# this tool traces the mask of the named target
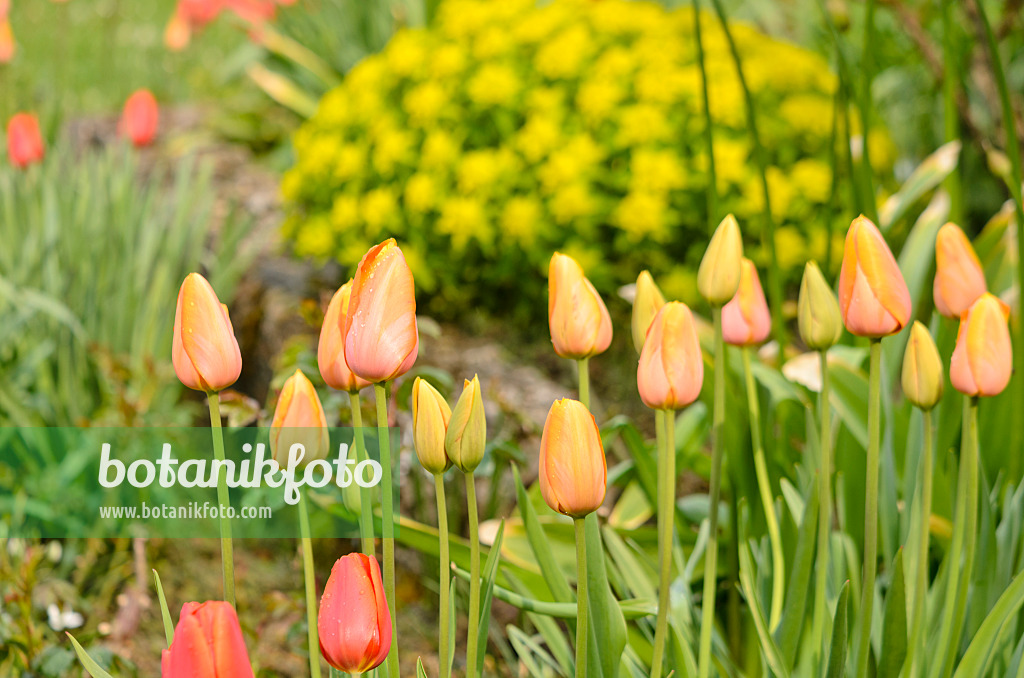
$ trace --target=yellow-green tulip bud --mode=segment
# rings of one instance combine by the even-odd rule
[[[637,353],[641,353],[647,332],[657,312],[665,303],[665,299],[650,273],[644,269],[639,275],[636,284],[635,296],[633,304],[631,324],[633,342]]]
[[[928,330],[921,322],[916,321],[912,327],[904,356],[902,371],[902,385],[905,397],[913,404],[923,410],[930,410],[941,400],[944,384],[944,368],[935,343]]]
[[[798,298],[798,323],[800,335],[807,347],[813,350],[825,350],[837,343],[842,334],[843,324],[836,296],[813,261],[806,264]]]
[[[450,407],[441,394],[431,385],[418,376],[414,382],[412,393],[413,435],[416,454],[422,466],[432,474],[443,474],[451,465],[451,461],[448,457],[445,450],[446,434],[451,415]]]
[[[457,402],[448,425],[445,441],[445,450],[449,459],[464,473],[471,473],[480,463],[484,455],[486,443],[486,422],[479,379],[475,374],[473,380],[465,380],[464,389]]]
[[[741,276],[743,252],[741,233],[737,222],[733,215],[729,214],[722,221],[713,235],[698,269],[697,283],[700,294],[713,306],[722,306],[730,301],[738,289]]]

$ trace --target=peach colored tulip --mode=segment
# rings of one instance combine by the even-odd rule
[[[549,328],[555,351],[561,357],[573,359],[587,358],[602,353],[609,347],[612,337],[612,325],[608,311],[599,294],[585,275],[581,267],[572,257],[556,252],[551,259],[549,267]]]
[[[187,47],[190,42],[192,29],[187,19],[177,10],[172,16],[165,28],[164,35],[164,43],[167,48],[172,51],[181,51]]]
[[[984,293],[961,317],[957,341],[950,363],[950,381],[958,391],[970,396],[995,396],[1002,392],[1009,383],[1013,367],[1012,347],[1008,325],[1009,307],[991,293]]]
[[[408,371],[415,362],[418,354],[418,335],[413,275],[393,237],[371,248],[359,263],[353,283],[345,325],[345,357],[353,373],[371,383],[390,381]]]
[[[38,121],[35,115],[30,113],[17,113],[10,119],[7,129],[8,154],[11,164],[19,168],[25,168],[32,164],[43,161],[45,149]]]
[[[703,382],[703,365],[702,354],[692,314],[689,308],[682,302],[669,302],[662,307],[651,324],[640,357],[637,376],[639,393],[644,404],[653,409],[677,410],[687,406],[699,397]]]
[[[273,457],[281,466],[286,466],[293,445],[300,444],[304,447],[304,455],[299,464],[303,466],[312,461],[328,458],[330,445],[325,413],[318,395],[313,385],[300,369],[296,369],[295,373],[286,380],[278,399],[270,429],[270,446]]]
[[[176,374],[183,384],[189,388],[209,393],[219,391],[231,385],[238,379],[241,369],[241,356],[226,306],[221,303],[209,282],[199,273],[191,273],[185,279],[180,288],[175,315],[172,348],[172,360]]]
[[[0,16],[0,64],[9,63],[14,57],[16,50],[16,43],[14,39],[13,32],[9,20],[4,16]]]
[[[253,673],[236,613],[233,607],[225,601],[208,601],[203,603],[189,602],[183,605],[170,648],[162,652],[161,678],[253,678]]]
[[[634,346],[638,354],[641,352],[646,336],[647,331],[657,312],[665,303],[665,299],[649,271],[644,270],[638,276],[635,288],[636,292],[633,304],[631,319],[631,330]]]
[[[337,670],[350,673],[364,673],[380,665],[389,653],[392,637],[392,624],[379,567],[376,559],[360,553],[350,553],[337,560],[332,569],[321,599],[317,622],[321,654],[328,663]]]
[[[911,302],[908,289],[897,263],[879,230],[869,219],[861,215],[852,222],[846,238],[838,290],[840,306],[845,326],[853,335],[877,338],[897,333],[907,324],[911,314]]]
[[[985,277],[979,260],[968,238],[956,224],[946,223],[938,232],[935,245],[936,271],[933,286],[933,297],[936,308],[940,314],[950,318],[959,318],[987,289]]]
[[[153,94],[148,89],[140,89],[133,93],[126,102],[119,125],[119,134],[129,139],[135,147],[149,146],[156,137],[159,117],[159,111],[157,102]]]
[[[356,392],[369,385],[369,382],[358,377],[352,372],[346,361],[344,332],[353,282],[350,280],[340,287],[330,301],[323,323],[318,345],[318,366],[325,383],[332,388],[343,391]]]
[[[557,512],[576,518],[583,517],[600,507],[605,498],[607,482],[606,461],[599,430],[592,414],[583,404],[575,400],[563,399],[554,402],[545,421],[540,448],[539,479],[541,492],[548,505]]]
[[[771,317],[755,265],[750,259],[742,258],[741,273],[739,286],[735,296],[722,308],[722,326],[724,341],[730,345],[743,346],[760,344],[767,339],[771,330]]]

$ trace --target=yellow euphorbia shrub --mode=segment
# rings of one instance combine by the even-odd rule
[[[657,4],[622,0],[558,0],[538,7],[533,0],[444,0],[433,28],[400,31],[381,53],[362,60],[340,86],[323,97],[318,111],[294,137],[297,160],[281,185],[290,212],[286,228],[297,255],[336,259],[352,266],[364,244],[392,234],[400,239],[433,313],[452,313],[467,303],[506,311],[523,299],[524,309],[542,297],[543,272],[553,249],[571,252],[586,264],[588,275],[606,292],[633,279],[636,269],[650,268],[671,298],[695,301],[694,275],[669,270],[696,266],[707,239],[703,100],[691,8],[668,11]],[[823,205],[830,199],[832,178],[828,160],[835,78],[824,61],[812,52],[766,37],[750,26],[733,25],[770,162],[768,181],[779,230],[780,262],[794,281],[805,257],[824,247]],[[749,137],[742,92],[724,34],[713,15],[701,16],[721,211],[734,211],[752,242],[755,261],[763,200]]]

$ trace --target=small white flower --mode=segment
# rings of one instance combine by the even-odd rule
[[[52,603],[47,607],[48,622],[53,630],[59,632],[68,629],[74,629],[82,626],[84,619],[81,614],[70,609],[65,611],[56,604]]]

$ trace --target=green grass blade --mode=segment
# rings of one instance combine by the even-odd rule
[[[67,637],[70,639],[74,647],[75,652],[86,671],[94,678],[112,678],[110,674],[101,668],[88,654],[71,633],[66,632]]]
[[[166,641],[169,648],[174,639],[174,626],[171,615],[169,611],[165,595],[160,577],[156,569],[152,569],[159,602]]]
[[[886,596],[883,620],[883,640],[881,656],[876,674],[878,678],[897,678],[902,669],[907,652],[908,635],[907,630],[907,610],[903,558],[903,548],[897,552],[894,564],[892,583]]]
[[[827,678],[844,678],[847,652],[848,624],[848,612],[849,580],[843,584],[838,599],[834,618],[830,653],[828,667]]]

